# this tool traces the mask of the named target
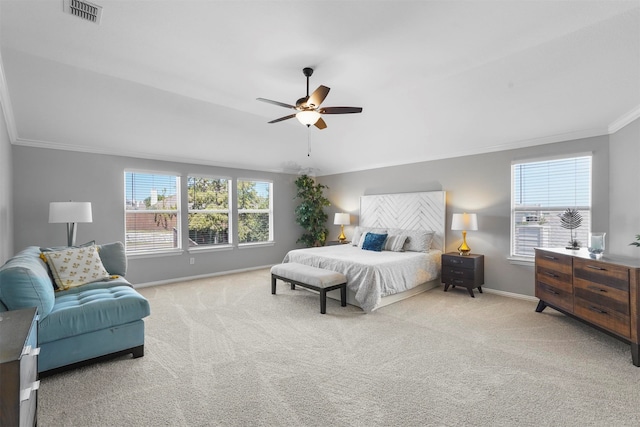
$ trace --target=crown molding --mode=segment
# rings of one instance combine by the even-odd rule
[[[640,104],[627,113],[617,119],[609,125],[608,129],[608,133],[611,134],[615,133],[632,122],[640,117]]]

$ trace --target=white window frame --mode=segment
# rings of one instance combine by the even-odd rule
[[[239,195],[236,196],[235,202],[237,209],[237,227],[239,230],[240,224],[240,214],[245,213],[268,213],[269,217],[269,227],[268,234],[269,236],[267,241],[253,242],[240,242],[240,238],[238,235],[238,247],[246,247],[264,245],[271,245],[274,243],[273,222],[273,184],[272,180],[251,178],[238,178],[236,184],[236,192],[241,182],[248,182],[265,183],[269,185],[269,209],[242,209],[238,206],[237,206],[240,201]]]
[[[532,265],[534,262],[534,253],[528,254],[516,253],[517,227],[528,226],[529,217],[525,222],[520,212],[525,211],[537,211],[551,213],[553,215],[560,214],[568,208],[574,208],[578,210],[586,220],[579,229],[580,233],[584,234],[586,229],[587,239],[582,238],[582,246],[586,246],[592,222],[592,193],[593,189],[592,185],[593,175],[593,153],[577,153],[559,156],[516,160],[512,162],[511,169],[511,210],[510,241],[510,255],[509,260],[515,264]],[[516,204],[516,182],[515,175],[516,169],[519,165],[585,158],[589,157],[588,205],[580,205],[578,206],[567,203],[567,205],[559,206],[535,205],[529,206]],[[534,216],[531,221],[533,227],[537,227],[536,221],[540,219]],[[569,230],[562,229],[563,232],[570,233]],[[553,244],[550,246],[559,247],[559,244]],[[558,236],[554,235],[552,241]],[[544,218],[547,220],[556,218]],[[545,232],[540,229],[540,233]],[[568,238],[561,241],[569,240]]]
[[[187,175],[187,195],[188,215],[194,213],[214,214],[218,213],[227,214],[228,218],[228,242],[224,243],[204,245],[194,246],[189,246],[189,252],[198,251],[203,251],[221,249],[226,249],[232,247],[233,243],[233,237],[234,223],[232,211],[232,207],[234,204],[232,193],[234,182],[232,178],[225,176],[214,176],[192,173]],[[227,180],[228,202],[227,209],[190,209],[189,204],[190,178],[200,179],[219,180]],[[189,230],[187,224],[187,236]]]
[[[178,255],[182,253],[182,217],[181,176],[179,173],[167,171],[125,169],[123,174],[124,182],[124,230],[125,234],[124,238],[126,257],[142,257],[171,255]],[[127,237],[127,213],[167,213],[176,215],[176,246],[169,248],[160,248],[139,250],[131,249],[127,242],[129,239]],[[175,178],[176,186],[175,190],[176,204],[176,209],[129,209],[127,202],[127,174],[152,175]],[[135,195],[134,197],[132,201],[135,201]]]

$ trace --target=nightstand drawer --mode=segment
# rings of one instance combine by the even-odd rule
[[[475,276],[475,273],[473,269],[468,269],[456,267],[442,266],[442,275],[443,281],[448,278],[469,279],[473,280]]]
[[[450,256],[445,253],[442,257],[442,261],[443,269],[444,271],[445,266],[451,266],[461,268],[474,269],[477,264],[477,258],[469,258],[461,256]]]

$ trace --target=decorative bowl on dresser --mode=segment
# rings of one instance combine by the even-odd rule
[[[39,350],[37,346],[37,309],[33,307],[19,310],[0,312],[0,427],[27,426],[36,426],[37,400],[37,392],[39,385],[37,378],[37,362]]]
[[[632,361],[635,366],[640,366],[640,311],[640,260],[632,258],[616,256],[605,256],[597,260],[590,257],[586,249],[579,250],[535,248],[535,296],[540,299],[536,311],[541,312],[548,306],[582,321],[631,345]]]

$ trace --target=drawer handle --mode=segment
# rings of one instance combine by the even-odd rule
[[[608,314],[607,312],[598,308],[593,306],[592,306],[587,307],[592,311],[602,314]]]
[[[550,288],[546,288],[546,290],[550,293],[554,294],[555,295],[559,295],[559,292],[556,291]]]
[[[459,279],[456,279],[452,281],[457,284],[461,284],[465,282],[464,281]]]
[[[597,266],[587,265],[587,268],[603,271],[607,271],[605,270],[607,269],[603,268]]]
[[[457,259],[452,259],[450,260],[452,264],[459,264],[463,261],[455,260]]]
[[[545,272],[546,275],[550,277],[556,278],[560,276],[554,274],[550,272]]]
[[[459,275],[463,275],[464,273],[463,271],[455,270],[451,272],[455,273],[453,274]]]
[[[544,258],[552,260],[556,260],[557,258],[553,256],[545,255],[544,254]]]
[[[36,381],[32,383],[31,387],[27,387],[26,389],[21,390],[20,395],[20,402],[26,401],[30,398],[32,391],[34,391],[38,390],[40,385],[40,381]]]
[[[609,292],[605,289],[599,287],[593,286],[588,286],[587,288],[591,290],[597,291],[599,292],[606,293]]]
[[[34,356],[39,355],[40,351],[40,348],[38,347],[34,348],[30,345],[28,345],[24,347],[22,352],[20,357],[28,355]]]

